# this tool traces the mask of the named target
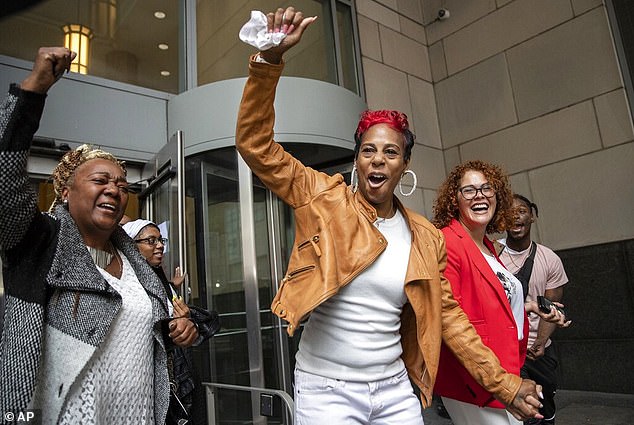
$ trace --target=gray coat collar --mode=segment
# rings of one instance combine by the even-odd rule
[[[111,293],[115,290],[110,287],[96,267],[87,249],[84,241],[73,219],[66,208],[60,205],[55,208],[53,215],[60,223],[58,246],[50,272],[48,281],[51,286],[69,290],[84,291],[107,292]],[[155,318],[159,319],[168,318],[167,295],[158,277],[138,251],[132,240],[119,225],[111,236],[111,243],[127,257],[141,283],[152,301]]]

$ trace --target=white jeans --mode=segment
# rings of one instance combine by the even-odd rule
[[[450,398],[442,397],[443,404],[450,416],[454,425],[522,425],[522,422],[514,418],[510,412],[500,408],[493,408],[485,407],[481,408],[476,405],[467,403]]]
[[[385,424],[404,425],[423,425],[422,410],[420,402],[414,393],[405,369],[396,376],[378,381],[366,382],[345,381],[323,377],[296,369],[295,374],[294,400],[295,404],[295,425],[337,425],[354,424],[381,425]]]

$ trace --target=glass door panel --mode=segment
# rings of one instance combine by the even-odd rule
[[[207,302],[221,315],[222,330],[217,334],[210,345],[212,376],[213,382],[250,386],[250,381],[246,313],[247,309],[243,285],[242,247],[240,237],[240,212],[238,184],[235,176],[220,175],[214,168],[203,165],[202,176],[204,183],[207,202],[203,207],[205,225],[204,229],[206,252],[205,270],[207,278]],[[231,418],[239,423],[250,421],[251,409],[245,409],[251,402],[248,393],[232,393],[219,392],[216,405],[219,407],[218,418]]]
[[[207,344],[194,350],[196,364],[202,372],[201,381],[246,386],[251,386],[247,313],[248,309],[244,286],[243,249],[241,235],[241,215],[237,165],[235,149],[231,147],[201,154],[186,160],[187,197],[192,200],[192,221],[188,222],[188,231],[196,234],[195,255],[191,256],[194,262],[192,266],[196,271],[196,281],[192,281],[192,286],[197,288],[199,302],[205,309],[218,311],[221,321],[221,330]],[[246,407],[252,404],[249,392],[233,391],[218,391],[215,395],[213,416],[218,424],[253,423],[252,409]]]
[[[278,235],[276,221],[280,214],[279,210],[280,202],[257,181],[253,186],[253,195],[255,235],[255,242],[257,258],[258,293],[260,309],[260,335],[263,359],[262,359],[264,387],[268,388],[281,389],[292,395],[289,365],[287,355],[287,336],[283,334],[280,320],[271,313],[270,305],[276,291],[277,285],[281,277],[279,271],[282,264],[286,261],[281,252],[283,246]],[[284,409],[280,408],[274,409],[274,416],[268,418],[268,423],[285,423],[283,419]]]

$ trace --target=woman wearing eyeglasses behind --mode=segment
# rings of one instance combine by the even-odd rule
[[[127,222],[122,227],[134,241],[139,251],[156,273],[162,282],[169,297],[168,303],[170,317],[179,318],[185,317],[190,319],[198,329],[199,335],[186,346],[168,344],[168,370],[171,386],[170,402],[166,425],[177,424],[179,420],[188,419],[191,424],[203,423],[201,403],[205,401],[201,399],[199,380],[194,371],[192,354],[189,346],[197,346],[211,337],[217,332],[220,326],[218,314],[193,306],[188,306],[178,294],[177,290],[183,283],[185,275],[181,273],[180,267],[176,268],[174,276],[170,282],[162,267],[165,246],[167,239],[162,237],[159,227],[152,221],[141,219]]]
[[[185,278],[181,271],[180,267],[176,267],[173,278],[170,282],[166,276],[161,266],[162,264],[164,251],[167,238],[163,238],[157,225],[150,220],[137,219],[139,220],[130,221],[122,225],[123,228],[129,236],[133,238],[139,251],[147,261],[154,269],[164,283],[168,282],[172,284],[177,289],[179,289]],[[168,294],[176,295],[175,291],[170,290]]]
[[[506,174],[497,166],[481,161],[475,160],[461,164],[454,169],[440,188],[434,208],[434,224],[442,230],[446,240],[447,266],[444,275],[450,282],[453,294],[486,345],[494,351],[503,367],[510,373],[519,374],[526,353],[527,331],[526,311],[537,313],[545,319],[565,326],[565,318],[556,311],[546,314],[540,313],[535,302],[525,304],[521,284],[500,262],[492,244],[485,234],[504,231],[512,218],[512,195]],[[455,425],[477,424],[486,425],[522,424],[506,411],[501,403],[477,383],[443,342],[435,392],[442,396],[443,402]]]

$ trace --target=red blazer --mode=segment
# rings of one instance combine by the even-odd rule
[[[499,280],[468,233],[455,218],[447,227],[441,229],[445,237],[447,254],[447,265],[444,275],[449,280],[455,298],[459,303],[483,341],[498,357],[502,366],[509,372],[518,375],[525,358],[528,336],[528,321],[525,314],[524,323],[524,339],[518,342],[516,324],[507,297]],[[478,384],[443,343],[441,349],[440,363],[434,391],[440,395],[480,406],[505,408],[503,404],[494,399],[492,395]],[[491,241],[485,237],[485,244],[497,258]]]

